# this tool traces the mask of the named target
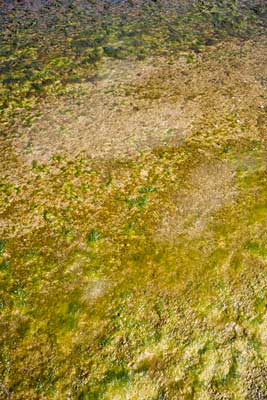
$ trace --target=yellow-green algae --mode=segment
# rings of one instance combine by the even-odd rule
[[[130,159],[95,159],[83,154],[73,158],[55,154],[47,164],[34,159],[31,169],[15,179],[12,175],[13,169],[19,161],[4,149],[3,159],[8,161],[0,186],[1,224],[0,253],[1,316],[0,393],[2,398],[21,399],[261,399],[267,398],[267,352],[266,286],[267,248],[267,159],[265,115],[267,108],[253,109],[257,115],[249,116],[245,98],[241,99],[244,114],[240,123],[237,115],[217,111],[212,94],[210,105],[200,119],[193,134],[178,146],[162,145],[144,151]],[[152,78],[144,85],[121,85],[131,97],[152,100],[170,95],[170,103],[174,95],[171,83],[163,78]],[[227,54],[223,48],[214,51],[210,57],[235,61],[239,54]],[[51,59],[53,68],[63,68],[66,58]],[[114,55],[107,45],[104,50],[107,56]],[[239,83],[234,81],[233,92],[237,90]],[[218,18],[218,9],[211,16]],[[218,95],[224,90],[219,86]]]
[[[94,166],[90,160],[56,161],[58,171],[51,180],[50,172],[34,175],[25,188],[20,191],[16,200],[21,213],[20,225],[26,228],[35,217],[45,220],[36,229],[1,241],[2,331],[2,383],[14,398],[167,398],[215,398],[219,394],[234,398],[252,398],[257,391],[264,393],[266,325],[266,220],[267,212],[266,151],[264,141],[256,151],[249,145],[233,145],[231,154],[219,153],[215,158],[239,164],[239,170],[235,185],[238,189],[238,195],[233,204],[221,208],[197,238],[182,234],[170,243],[154,238],[157,227],[175,192],[186,184],[188,167],[213,161],[196,156],[196,148],[187,149],[187,159],[181,163],[180,155],[185,149],[162,149],[140,156],[138,160],[115,164]],[[245,160],[247,156],[256,157],[258,164],[257,171],[247,171]],[[149,172],[144,179],[141,173],[146,167]],[[23,200],[26,191],[29,201]],[[13,201],[13,214],[17,208]],[[157,174],[159,167],[164,172]]]

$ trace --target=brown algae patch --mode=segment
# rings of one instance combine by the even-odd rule
[[[45,100],[37,107],[36,116],[28,126],[16,126],[16,136],[11,140],[12,151],[20,164],[29,166],[33,162],[45,163],[55,154],[68,157],[73,157],[82,151],[87,155],[95,158],[134,157],[141,151],[146,151],[164,145],[181,145],[185,140],[214,147],[229,143],[234,138],[243,140],[249,137],[261,139],[264,134],[264,125],[266,113],[266,102],[264,92],[264,78],[266,74],[266,42],[260,36],[256,43],[252,41],[242,42],[235,40],[222,42],[204,52],[195,55],[192,64],[186,61],[187,54],[168,57],[151,57],[143,61],[133,60],[107,60],[99,70],[95,81],[69,85],[65,97]]]
[[[212,215],[222,207],[232,202],[234,198],[237,194],[237,190],[234,183],[235,172],[228,162],[215,161],[200,165],[191,172],[187,185],[178,190],[171,201],[167,215],[163,217],[163,221],[158,233],[159,238],[167,240],[175,240],[178,235],[185,234],[192,236],[196,235],[200,235],[212,219]]]

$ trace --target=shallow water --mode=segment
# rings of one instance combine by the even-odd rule
[[[262,399],[267,398],[266,331],[267,204],[266,141],[266,8],[264,2],[257,3],[257,12],[238,8],[238,3],[214,2],[194,3],[194,8],[178,4],[187,13],[177,16],[172,8],[142,7],[143,17],[138,14],[140,8],[115,8],[104,14],[92,6],[90,13],[74,4],[70,10],[58,4],[37,18],[20,6],[13,12],[4,12],[0,66],[1,70],[0,251],[0,336],[1,340],[0,369],[0,398],[9,399]]]

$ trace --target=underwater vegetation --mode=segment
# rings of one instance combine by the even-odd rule
[[[182,50],[191,50],[188,61],[193,60],[194,54],[200,52],[203,47],[208,46],[227,36],[245,37],[266,28],[266,4],[262,0],[252,5],[248,2],[223,0],[206,0],[187,2],[181,1],[164,3],[149,1],[140,3],[138,7],[123,2],[119,12],[116,5],[108,9],[108,12],[99,12],[96,2],[62,1],[52,2],[48,1],[42,2],[39,9],[16,2],[14,7],[3,7],[0,14],[1,24],[0,39],[1,43],[0,56],[0,102],[1,119],[6,123],[21,107],[25,110],[32,109],[40,97],[47,95],[64,95],[66,84],[84,81],[93,78],[103,57],[140,59],[152,54],[172,54]]]
[[[112,5],[90,1],[44,2],[33,8],[25,3],[5,4],[1,10],[0,91],[0,399],[154,400],[267,399],[267,196],[266,85],[267,79],[266,2],[209,0],[186,2],[159,1],[153,2],[118,2]]]

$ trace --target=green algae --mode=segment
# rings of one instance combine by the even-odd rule
[[[1,360],[0,369],[1,377],[0,394],[9,398],[56,399],[60,398],[87,399],[212,399],[220,398],[253,399],[265,395],[266,359],[266,197],[266,139],[240,139],[234,135],[238,127],[236,115],[223,115],[224,129],[216,128],[214,121],[207,121],[208,129],[198,132],[179,146],[166,146],[143,152],[131,160],[98,160],[77,156],[73,161],[57,154],[46,164],[33,163],[31,173],[20,187],[6,181],[0,185],[4,223],[0,244],[0,262]],[[201,171],[206,171],[210,183],[214,164],[222,171],[224,165],[236,174],[229,185],[219,187],[220,191],[234,189],[229,201],[217,203],[207,214],[197,199],[210,189],[210,195],[205,198],[207,210],[218,194],[210,185],[201,190],[197,180]],[[143,98],[155,100],[161,97],[163,91],[152,78],[146,87],[128,88]],[[234,30],[237,26],[216,6],[211,20],[216,29]],[[66,74],[72,64],[58,54],[53,66]],[[185,208],[190,201],[196,208],[188,208],[189,217],[178,218],[177,206],[183,202]],[[173,232],[164,233],[164,218],[174,214]],[[88,44],[82,36],[73,45],[81,54]],[[111,24],[108,28],[113,40],[116,33]],[[178,34],[163,20],[173,37]],[[218,181],[226,179],[222,173],[216,175]],[[100,36],[101,47],[106,45]],[[236,24],[241,22],[237,15]]]
[[[0,243],[0,253],[3,253],[5,249],[6,245],[6,241],[5,240],[1,240]]]
[[[88,233],[87,240],[90,244],[90,242],[95,242],[101,239],[102,237],[102,236],[101,232],[96,229],[92,229],[92,230],[89,234]]]
[[[140,59],[152,54],[163,54],[167,51],[174,54],[180,50],[193,50],[187,57],[188,64],[194,61],[194,52],[198,52],[212,41],[212,37],[223,38],[229,35],[238,36],[245,36],[254,31],[259,31],[264,27],[265,6],[261,5],[261,10],[255,17],[255,10],[248,7],[243,7],[239,1],[197,2],[179,10],[174,7],[167,11],[164,7],[153,3],[143,4],[141,17],[137,17],[131,9],[120,15],[106,13],[99,16],[93,10],[89,13],[73,3],[71,9],[56,4],[47,11],[44,5],[39,15],[21,7],[9,12],[4,12],[1,16],[3,29],[1,31],[2,50],[0,56],[0,68],[2,73],[0,82],[1,104],[1,119],[6,122],[11,118],[16,117],[17,109],[24,109],[24,123],[29,126],[32,118],[28,111],[35,109],[38,97],[67,94],[66,85],[83,81],[97,74],[100,61],[105,57],[117,58],[136,57]]]

